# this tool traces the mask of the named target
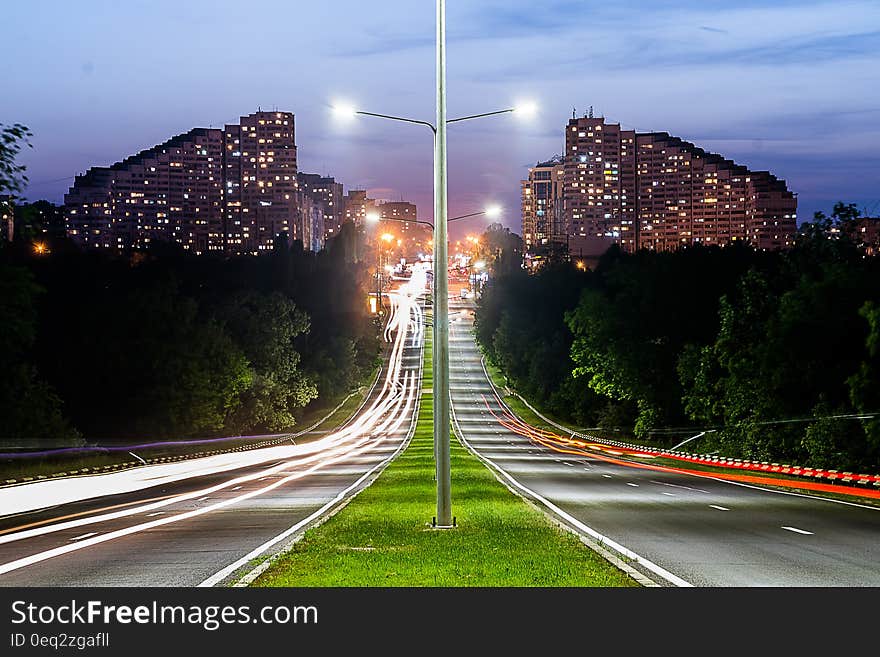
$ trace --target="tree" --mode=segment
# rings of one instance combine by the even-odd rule
[[[880,302],[866,302],[858,313],[867,321],[869,329],[865,342],[865,357],[859,365],[857,372],[847,379],[847,383],[851,402],[858,412],[874,414],[880,412]],[[867,452],[873,454],[875,458],[874,462],[876,466],[876,457],[880,450],[880,417],[874,416],[863,421],[867,444]]]
[[[61,411],[62,403],[56,393],[39,375],[30,354],[36,338],[37,310],[36,298],[43,292],[26,269],[0,264],[0,339],[0,410],[0,444],[34,445],[39,444],[55,446],[80,442],[80,437],[63,416]]]
[[[486,258],[491,266],[496,276],[520,268],[522,263],[523,241],[520,236],[512,232],[501,224],[496,222],[489,225],[482,235],[479,242],[478,258]]]
[[[300,369],[300,355],[295,348],[293,340],[309,331],[309,317],[279,292],[263,294],[252,291],[244,291],[227,300],[217,311],[219,321],[242,351],[252,370],[250,386],[242,393],[241,403],[230,417],[228,427],[236,431],[255,430],[275,431],[292,428],[296,423],[295,412],[317,397],[317,387]]]
[[[24,173],[26,169],[25,165],[17,164],[16,159],[23,145],[32,146],[28,140],[33,135],[27,127],[18,123],[11,125],[0,124],[0,194],[16,195],[23,191],[28,181],[27,177]]]

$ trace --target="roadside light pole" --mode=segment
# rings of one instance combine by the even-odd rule
[[[451,504],[450,427],[448,283],[446,136],[447,123],[446,110],[446,23],[445,0],[437,0],[436,79],[437,85],[436,132],[434,163],[435,184],[434,189],[434,310],[433,333],[434,436],[436,465],[437,511],[436,524],[441,527],[451,527],[453,523]]]
[[[422,125],[431,129],[434,137],[434,284],[433,366],[434,388],[434,434],[437,493],[437,512],[434,526],[452,527],[451,500],[450,444],[450,424],[448,282],[447,215],[446,129],[448,124],[474,119],[514,112],[528,116],[536,111],[536,107],[532,104],[451,119],[446,118],[446,0],[436,0],[436,125],[426,121],[359,110],[349,106],[334,105],[333,110],[339,117],[348,118],[362,115]]]

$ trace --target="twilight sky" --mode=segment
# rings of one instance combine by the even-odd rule
[[[628,129],[666,131],[750,167],[773,171],[798,193],[801,220],[841,199],[880,215],[880,4],[875,0],[614,0],[448,0],[449,117],[506,108],[523,98],[539,103],[539,115],[527,123],[507,115],[449,127],[450,214],[465,214],[497,201],[505,207],[504,223],[519,233],[519,182],[529,166],[564,150],[564,126],[575,107],[580,116],[589,108]],[[34,131],[33,149],[22,156],[32,182],[26,196],[60,202],[74,175],[96,165],[107,165],[194,127],[221,127],[260,107],[295,111],[300,170],[333,175],[349,188],[369,188],[375,197],[416,201],[422,218],[431,218],[432,170],[430,132],[423,128],[363,117],[351,124],[339,124],[328,109],[339,99],[366,110],[434,120],[434,0],[263,0],[256,2],[217,0],[33,0],[4,3],[0,61],[0,123],[24,122]],[[480,218],[457,222],[453,236],[481,229]]]

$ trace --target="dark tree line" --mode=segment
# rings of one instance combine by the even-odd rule
[[[686,435],[684,428],[715,430],[701,439],[700,448],[746,458],[787,460],[843,469],[876,469],[880,461],[880,420],[869,415],[880,411],[880,258],[870,257],[847,237],[846,222],[856,218],[852,207],[838,204],[831,218],[821,215],[802,227],[793,249],[783,252],[759,252],[745,246],[721,248],[689,248],[670,253],[608,251],[593,271],[581,272],[567,264],[550,264],[534,276],[518,271],[497,276],[482,297],[477,313],[477,336],[489,359],[500,366],[516,390],[548,411],[567,421],[625,431],[663,444],[669,434]]]
[[[332,402],[355,387],[375,366],[379,352],[378,325],[367,310],[364,268],[347,256],[358,237],[350,225],[326,248],[317,255],[295,246],[257,257],[190,256],[174,245],[158,245],[150,251],[125,254],[84,253],[56,239],[47,254],[37,254],[25,244],[8,246],[0,253],[0,321],[4,327],[0,341],[0,365],[4,374],[0,383],[0,441],[52,444],[83,440],[183,437],[289,430],[309,408]]]

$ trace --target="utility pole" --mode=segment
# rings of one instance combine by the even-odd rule
[[[440,527],[451,527],[453,523],[451,512],[450,423],[449,356],[447,220],[447,172],[446,136],[447,126],[446,103],[446,22],[445,0],[437,0],[437,22],[436,65],[437,99],[434,162],[435,183],[434,188],[435,203],[434,222],[434,315],[433,338],[434,431],[436,465],[437,511],[436,524]]]

